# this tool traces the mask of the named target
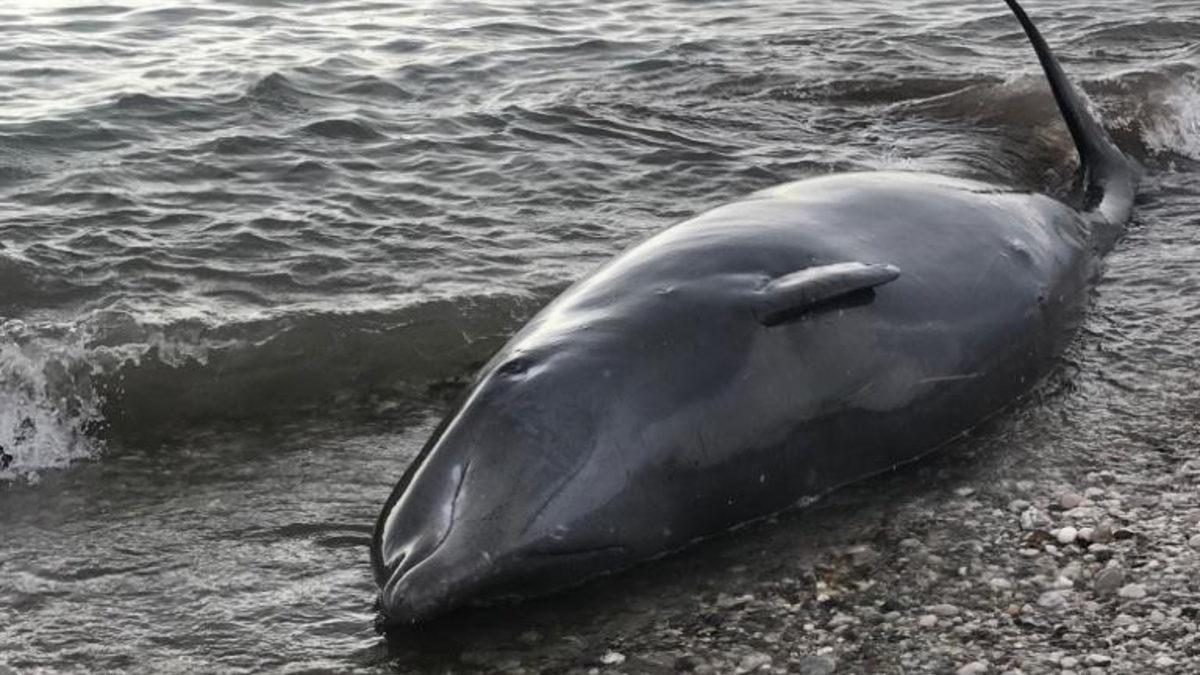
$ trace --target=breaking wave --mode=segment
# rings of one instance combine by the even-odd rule
[[[184,320],[167,324],[144,323],[123,312],[98,311],[78,325],[30,324],[12,319],[0,327],[0,478],[26,477],[101,453],[111,435],[143,434],[213,421],[281,419],[310,415],[353,414],[386,415],[441,398],[493,352],[543,300],[532,297],[500,295],[429,301],[393,311],[311,313],[224,324]]]

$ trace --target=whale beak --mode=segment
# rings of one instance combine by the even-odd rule
[[[402,563],[382,586],[379,601],[379,609],[388,624],[413,624],[423,622],[456,608],[464,598],[470,595],[471,585],[466,577],[468,570],[462,565],[449,562],[436,551],[430,555],[409,564]]]
[[[380,586],[380,610],[391,623],[415,623],[452,608],[460,594],[455,589],[465,586],[465,576],[473,567],[453,560],[451,536],[459,516],[459,504],[470,463],[463,463],[437,475],[418,476],[384,515],[372,550],[376,579]]]
[[[579,511],[576,501],[568,500],[577,457],[561,450],[567,440],[548,424],[538,424],[539,407],[527,414],[508,401],[486,400],[476,408],[466,408],[440,429],[401,479],[383,509],[372,540],[371,557],[379,591],[379,608],[386,626],[421,623],[469,604],[491,604],[498,600],[530,597],[578,581],[580,576],[611,568],[626,553],[611,536],[611,529],[590,528],[587,510]],[[513,459],[514,447],[531,459],[518,463]]]
[[[499,559],[481,551],[449,545],[440,547],[424,558],[408,564],[402,563],[382,586],[379,607],[387,626],[422,623],[474,602],[489,604],[497,601],[540,596],[551,591],[578,584],[581,579],[621,567],[631,553],[626,547],[618,545],[581,549],[557,549],[540,545],[515,551]]]

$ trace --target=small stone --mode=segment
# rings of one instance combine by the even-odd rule
[[[808,656],[800,659],[795,665],[795,671],[801,675],[829,675],[833,673],[836,668],[836,664],[832,659],[822,656]]]
[[[1078,531],[1073,526],[1067,526],[1058,530],[1055,535],[1058,542],[1064,545],[1074,543],[1078,535]]]
[[[1112,524],[1106,522],[1101,524],[1095,528],[1094,539],[1092,540],[1098,543],[1106,544],[1112,541],[1114,536]]]
[[[718,596],[716,604],[720,609],[731,609],[743,606],[753,601],[755,596],[748,594],[737,596],[732,596],[723,593]]]
[[[1039,597],[1037,603],[1041,607],[1051,609],[1059,608],[1066,604],[1066,598],[1062,590],[1054,590],[1042,593]]]
[[[1097,653],[1087,654],[1084,660],[1090,666],[1104,667],[1112,663],[1112,658],[1104,654]]]
[[[983,675],[989,671],[989,664],[984,660],[968,663],[957,669],[956,675]]]
[[[1074,492],[1069,492],[1060,496],[1059,501],[1060,507],[1064,510],[1070,510],[1078,507],[1084,503],[1084,497]]]
[[[1100,595],[1110,595],[1117,592],[1121,587],[1124,582],[1124,573],[1119,567],[1109,567],[1100,571],[1095,577],[1093,585],[1094,591]]]
[[[1003,578],[994,578],[989,581],[990,588],[999,591],[1003,591],[1012,589],[1013,585],[1011,581]]]
[[[950,617],[959,614],[960,610],[957,606],[950,604],[939,604],[929,607],[928,609],[931,613],[939,617]]]
[[[848,550],[851,564],[856,568],[869,567],[879,560],[880,554],[871,547],[867,545],[857,545]]]
[[[1095,541],[1095,529],[1090,527],[1083,527],[1078,530],[1078,539],[1085,542],[1091,542]]]
[[[975,489],[970,487],[961,487],[955,490],[955,494],[959,497],[965,498],[970,496],[975,493]]]
[[[1079,561],[1072,561],[1063,568],[1060,572],[1061,576],[1073,581],[1080,578],[1082,575],[1082,566]]]
[[[1034,507],[1029,507],[1022,512],[1020,516],[1020,522],[1022,529],[1029,531],[1042,529],[1050,523],[1049,519],[1040,511]]]
[[[858,619],[849,615],[838,612],[827,624],[829,627],[834,628],[841,626],[859,623]]]
[[[626,660],[626,656],[619,652],[613,651],[609,651],[602,656],[600,660],[603,665],[622,665]]]
[[[1188,543],[1190,547],[1196,550],[1200,550],[1200,534],[1196,534],[1190,538]]]
[[[699,663],[695,657],[691,655],[682,655],[675,659],[674,666],[674,670],[677,672],[692,672],[696,670],[699,665]]]
[[[1132,583],[1121,587],[1118,593],[1119,597],[1127,599],[1140,599],[1145,598],[1147,594],[1147,590],[1145,584]]]
[[[1177,664],[1177,663],[1174,659],[1167,655],[1161,655],[1154,661],[1154,665],[1160,668],[1168,668],[1173,666]]]
[[[929,628],[933,627],[937,624],[938,620],[937,616],[929,613],[918,618],[917,622],[920,627],[925,628]]]
[[[1078,666],[1079,662],[1077,658],[1069,656],[1066,656],[1059,660],[1059,665],[1064,669],[1072,669]]]
[[[747,673],[759,670],[771,664],[772,660],[771,656],[765,653],[760,652],[756,652],[748,655],[741,660],[738,668],[740,672]]]
[[[1030,502],[1022,499],[1016,499],[1009,502],[1008,508],[1011,512],[1019,514],[1031,506]]]

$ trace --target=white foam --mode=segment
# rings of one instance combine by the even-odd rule
[[[1200,160],[1200,87],[1196,82],[1186,81],[1165,97],[1164,101],[1166,114],[1158,117],[1146,127],[1144,140],[1151,149],[1160,152],[1168,152],[1182,155],[1194,160]]]
[[[39,471],[62,467],[80,459],[93,456],[101,450],[102,443],[87,433],[88,427],[101,421],[101,399],[92,382],[93,370],[88,361],[83,337],[69,334],[52,338],[38,337],[19,320],[0,323],[0,445],[11,460],[7,469],[0,471],[0,480],[19,478],[35,480]]]
[[[36,480],[40,471],[62,468],[74,462],[98,456],[105,444],[98,433],[103,423],[104,396],[96,380],[119,372],[122,367],[139,365],[151,353],[163,364],[177,368],[191,361],[206,364],[211,351],[227,345],[189,335],[170,337],[162,326],[146,326],[121,313],[97,312],[80,324],[61,325],[49,324],[29,325],[16,319],[0,323],[0,448],[8,457],[7,468],[0,469],[0,481],[18,479]]]

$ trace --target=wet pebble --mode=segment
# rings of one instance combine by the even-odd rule
[[[756,652],[743,657],[739,663],[738,671],[742,673],[748,673],[756,671],[768,666],[772,663],[772,657],[768,654],[760,652]]]
[[[958,615],[960,613],[960,609],[956,606],[951,604],[939,604],[928,607],[928,611],[939,617],[949,617]]]
[[[1147,590],[1145,584],[1132,583],[1124,586],[1119,589],[1118,594],[1119,597],[1127,599],[1141,599],[1147,597]]]
[[[837,665],[835,661],[827,657],[821,656],[809,656],[801,659],[795,663],[795,671],[800,675],[831,675],[836,669]]]
[[[990,668],[986,661],[975,661],[966,664],[956,670],[956,675],[982,675],[988,672]]]
[[[1064,510],[1071,510],[1081,506],[1084,502],[1084,498],[1083,496],[1073,492],[1067,492],[1060,496],[1059,501],[1060,507]]]
[[[1035,507],[1029,507],[1022,512],[1020,516],[1020,521],[1022,529],[1029,531],[1043,529],[1051,524],[1048,517]]]
[[[1055,609],[1060,608],[1066,604],[1066,597],[1064,591],[1060,590],[1047,591],[1041,594],[1038,599],[1037,604],[1041,607],[1049,609]]]
[[[609,651],[602,656],[600,660],[603,665],[622,665],[626,660],[626,656],[619,652],[613,651]]]
[[[1110,567],[1099,572],[1096,576],[1093,582],[1093,587],[1096,593],[1102,595],[1109,595],[1117,592],[1121,587],[1124,582],[1124,573],[1120,568]]]

